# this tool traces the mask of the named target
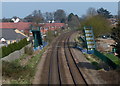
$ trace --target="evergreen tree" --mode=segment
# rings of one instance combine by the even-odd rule
[[[68,23],[69,27],[74,28],[78,28],[80,25],[80,21],[78,16],[73,14],[74,13],[70,13],[68,16]]]
[[[105,17],[106,18],[111,18],[112,16],[110,13],[110,12],[103,8],[101,8],[97,10],[98,14]]]
[[[120,19],[116,28],[115,26],[112,30],[112,38],[115,40],[116,44],[115,46],[116,50],[116,54],[117,52],[119,59],[120,57]]]

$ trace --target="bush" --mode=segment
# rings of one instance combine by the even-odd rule
[[[24,48],[25,54],[32,55],[33,53],[33,48],[31,47],[26,47]]]
[[[99,15],[94,16],[89,18],[87,18],[81,22],[81,25],[82,27],[87,26],[91,26],[93,29],[93,31],[95,38],[99,37],[101,35],[105,34],[109,34],[111,32],[111,28],[108,21],[106,21],[108,20],[103,17]]]
[[[0,49],[2,49],[2,54],[1,58],[2,58],[17,50],[20,50],[21,49],[29,43],[27,40],[28,39],[24,39],[20,40],[17,44],[17,42],[7,45],[9,46],[4,46]]]

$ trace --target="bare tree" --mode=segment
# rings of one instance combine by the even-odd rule
[[[88,7],[87,13],[87,17],[91,17],[97,15],[97,12],[95,8],[91,7],[89,9]]]
[[[42,22],[44,19],[40,10],[36,11],[38,10],[34,10],[32,14],[33,16],[33,22],[38,23]]]
[[[66,18],[66,14],[64,10],[60,9],[59,9],[54,13],[54,17],[55,21],[58,21],[62,23],[65,23]]]
[[[54,20],[54,13],[52,12],[46,12],[44,15],[46,21],[48,21],[51,20],[49,21]]]
[[[40,10],[34,10],[31,14],[24,18],[26,21],[30,22],[39,23],[43,21],[44,19],[42,14]]]

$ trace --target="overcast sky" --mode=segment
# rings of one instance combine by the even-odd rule
[[[112,13],[110,14],[116,15],[118,10],[118,3],[116,2],[2,2],[2,17],[10,18],[14,16],[18,16],[18,17],[22,18],[30,14],[35,10],[41,10],[42,13],[48,12],[52,12],[58,10],[56,9],[61,9],[65,10],[67,14],[71,13],[71,12],[78,15],[78,16],[82,16],[82,15],[86,14],[86,12],[89,7],[93,7],[97,9],[101,8],[102,7],[106,9]]]

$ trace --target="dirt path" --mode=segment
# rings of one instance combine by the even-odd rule
[[[36,69],[36,73],[33,79],[32,84],[40,84],[41,77],[40,77],[42,73],[43,68],[46,57],[48,51],[50,47],[51,46],[47,47],[46,51],[44,52],[39,63],[38,64]]]

